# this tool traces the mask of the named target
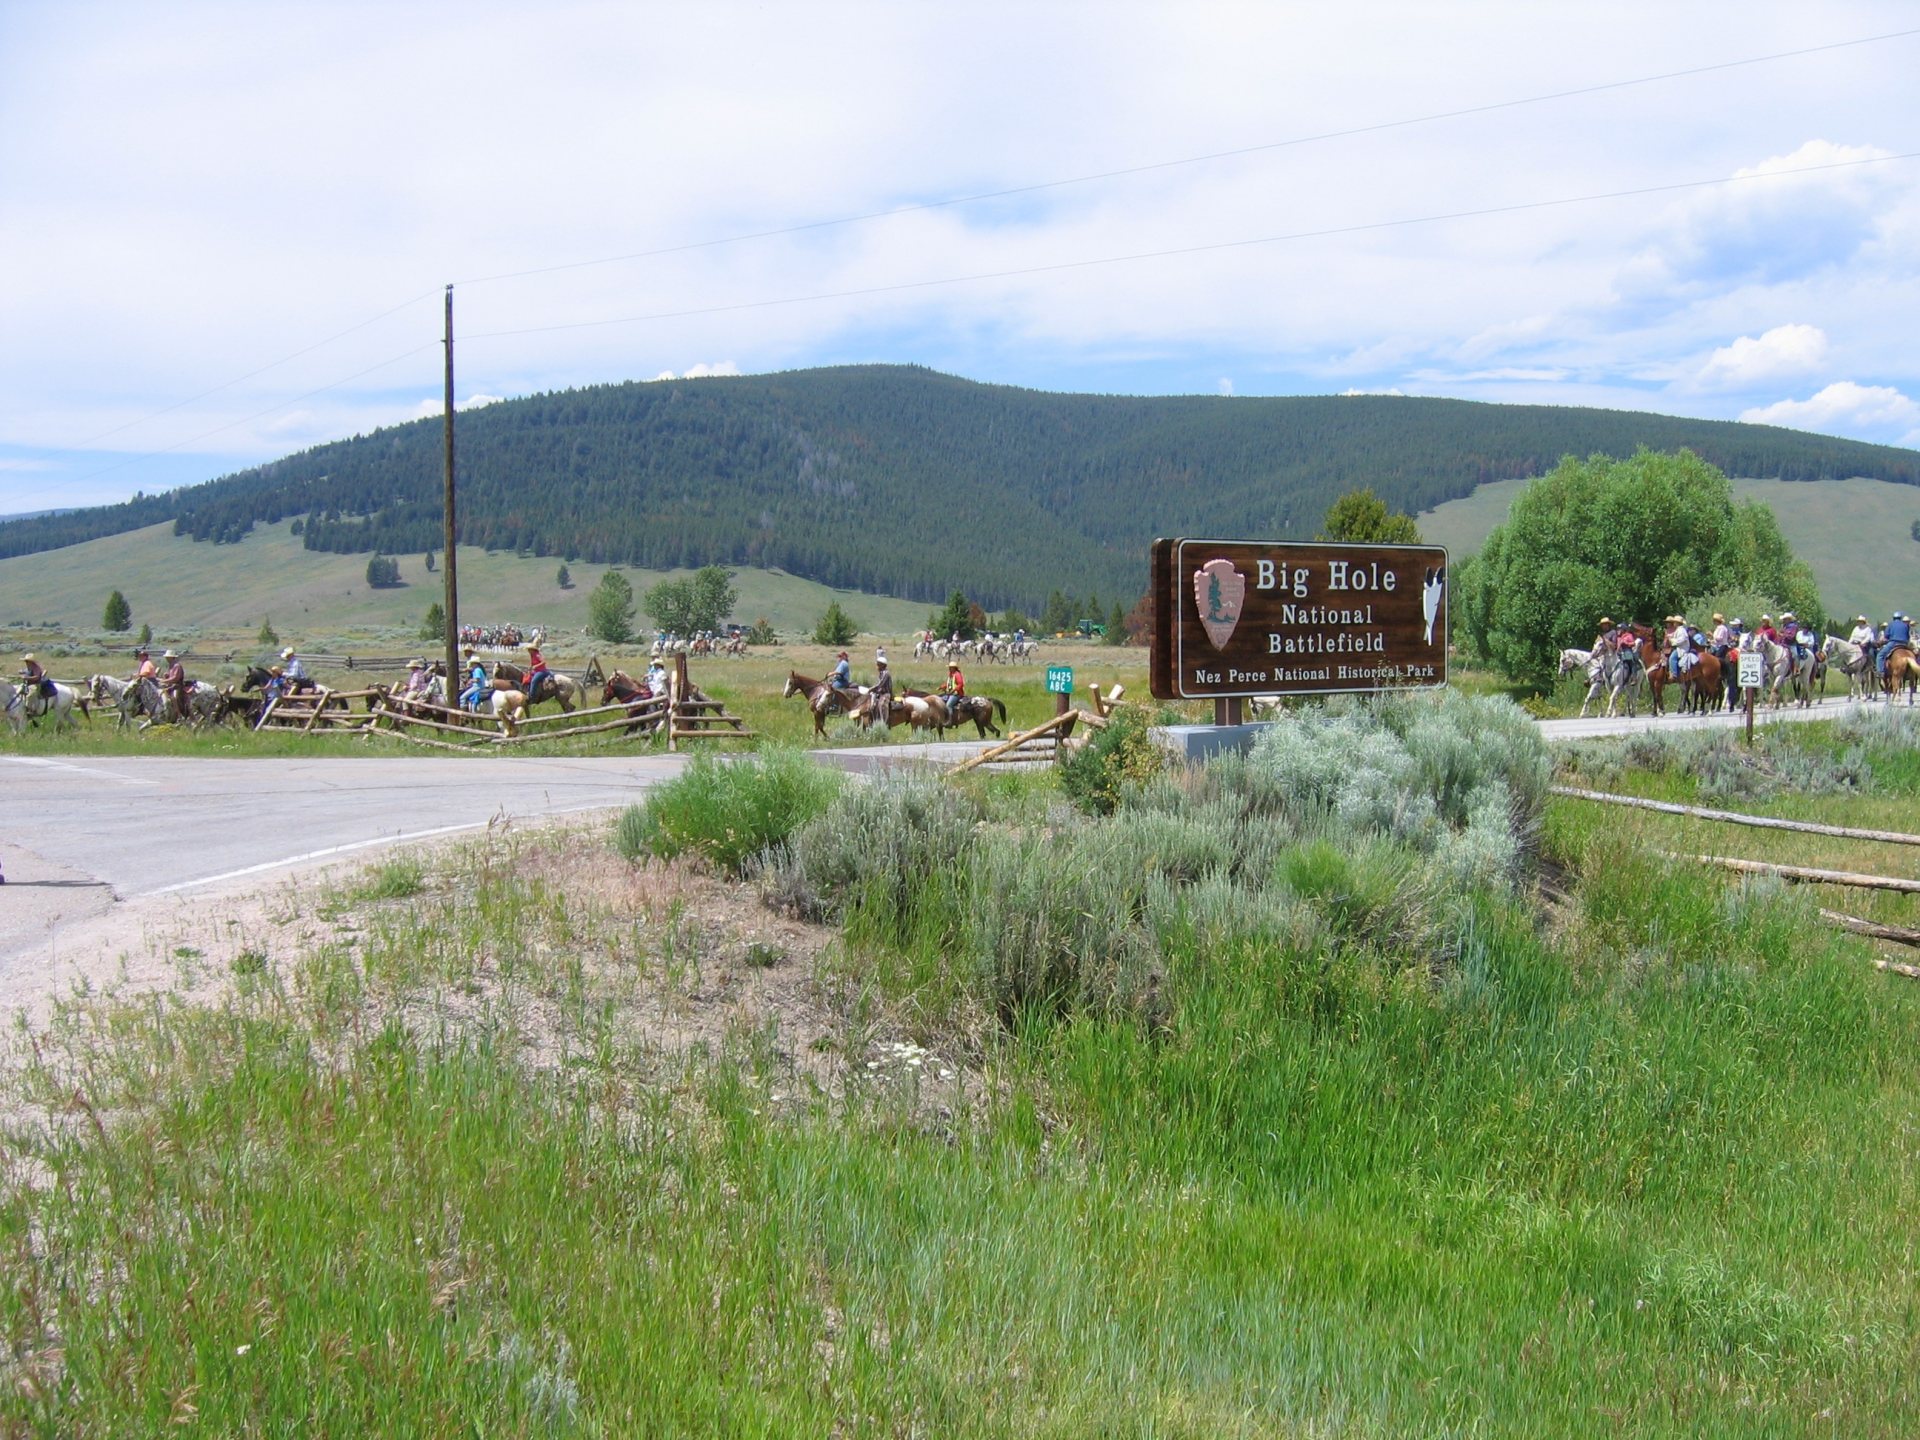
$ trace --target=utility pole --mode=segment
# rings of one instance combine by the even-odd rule
[[[444,498],[444,531],[443,536],[446,687],[449,704],[465,688],[459,664],[459,624],[458,620],[455,485],[453,285],[449,284],[445,290]]]

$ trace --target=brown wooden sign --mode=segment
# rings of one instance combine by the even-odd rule
[[[1172,699],[1353,692],[1433,687],[1447,684],[1447,553],[1444,547],[1162,539],[1152,546],[1152,586],[1155,610],[1150,687],[1155,698]]]

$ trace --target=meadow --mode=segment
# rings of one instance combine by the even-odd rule
[[[1463,695],[1296,713],[1248,759],[1194,773],[1132,772],[1126,725],[1093,763],[1133,777],[1113,790],[1069,774],[851,784],[773,746],[743,764],[703,764],[607,829],[495,835],[432,862],[405,856],[302,902],[337,920],[318,950],[282,953],[271,930],[240,956],[219,1003],[82,995],[11,1047],[0,1307],[11,1371],[0,1418],[13,1433],[655,1434],[1908,1436],[1920,1420],[1913,1280],[1920,991],[1872,969],[1873,946],[1821,925],[1810,895],[1673,864],[1658,852],[1706,848],[1911,874],[1910,852],[1812,837],[1724,832],[1547,795],[1554,762],[1512,706]],[[1646,794],[1900,829],[1920,790],[1913,723],[1880,714],[1768,735],[1761,747],[1665,737],[1572,751],[1559,778]],[[1874,913],[1912,923],[1909,897],[1886,896]]]

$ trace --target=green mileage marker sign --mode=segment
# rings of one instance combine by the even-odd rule
[[[1443,547],[1280,543],[1236,540],[1161,539],[1152,550],[1154,622],[1150,691],[1161,700],[1358,692],[1434,687],[1447,683],[1447,553]]]
[[[1046,671],[1046,692],[1060,695],[1070,695],[1073,690],[1073,669],[1068,666],[1049,666]]]

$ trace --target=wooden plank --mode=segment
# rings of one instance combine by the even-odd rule
[[[325,687],[319,687],[318,698],[314,705],[313,711],[302,730],[310,732],[325,709],[329,694]]]
[[[989,762],[1030,742],[1051,735],[1058,741],[1067,737],[1084,713],[1076,709],[1054,717],[1034,729],[1011,736],[1007,740],[957,764],[947,771],[948,775],[958,774]]]
[[[465,753],[471,753],[480,747],[472,745],[462,745],[414,735],[398,730],[382,730],[374,729],[364,733],[402,741],[410,744]]]
[[[381,718],[393,719],[401,728],[423,727],[453,733],[481,736],[491,738],[497,734],[497,724],[490,719],[480,720],[476,716],[476,723],[465,725],[450,725],[412,715],[407,715],[383,708],[380,712]]]
[[[1712,821],[1796,832],[1909,845],[1920,845],[1920,835],[1897,832],[1836,826],[1723,811],[1563,786],[1552,786],[1551,793],[1567,797],[1620,805]]]
[[[1913,965],[1884,958],[1878,958],[1875,963],[1877,969],[1912,979],[1920,979],[1920,966]]]
[[[1852,888],[1883,890],[1920,894],[1920,881],[1869,874],[1831,870],[1710,855],[1686,855],[1669,852],[1654,852],[1666,858],[1719,866],[1736,872],[1772,875],[1793,882],[1832,884]]]
[[[523,727],[517,735],[505,738],[502,743],[523,743],[530,740],[548,740],[624,729],[631,725],[644,722],[644,717],[638,722],[632,717],[623,717],[615,720],[561,730],[536,733],[527,733]]]
[[[757,733],[749,730],[686,730],[676,727],[672,732],[672,739],[723,739],[756,738]]]
[[[1822,908],[1818,912],[1822,918],[1838,928],[1869,937],[1920,948],[1920,929],[1883,924]]]

